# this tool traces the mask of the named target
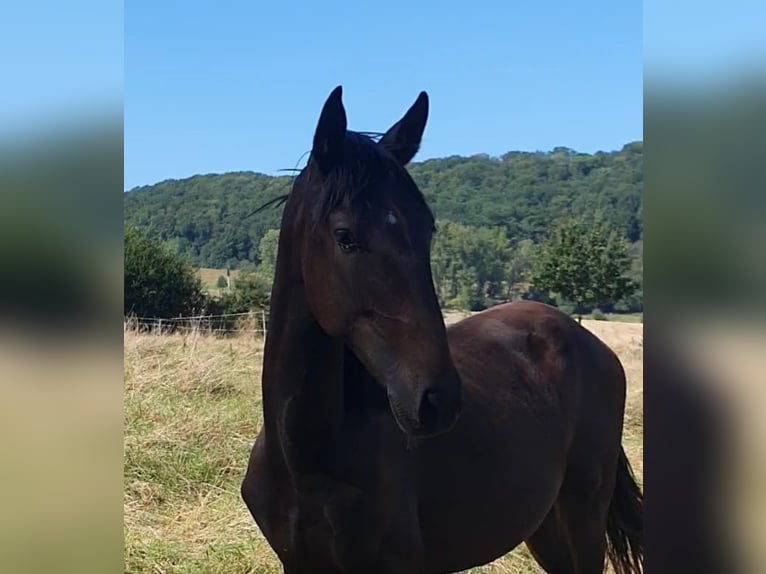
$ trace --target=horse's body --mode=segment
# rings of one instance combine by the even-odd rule
[[[620,574],[640,571],[641,498],[620,445],[626,381],[619,360],[601,341],[562,312],[530,301],[501,305],[447,328],[433,324],[433,300],[409,290],[403,298],[378,309],[366,302],[344,328],[314,291],[320,285],[312,274],[303,218],[307,200],[297,188],[285,209],[264,364],[263,386],[264,426],[252,452],[242,492],[251,513],[289,574],[373,573],[409,574],[452,572],[487,563],[526,541],[535,558],[549,573],[601,573],[608,539],[612,562]],[[416,298],[418,316],[407,315],[405,302]],[[417,283],[417,268],[411,267],[404,276]],[[389,267],[379,280],[390,281],[393,270]]]

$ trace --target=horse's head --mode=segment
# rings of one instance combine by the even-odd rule
[[[373,377],[386,388],[390,406],[398,424],[406,434],[425,436],[441,433],[452,427],[460,411],[461,383],[449,353],[446,332],[432,280],[430,264],[430,247],[435,221],[422,195],[404,167],[418,150],[428,114],[428,97],[423,91],[411,108],[378,142],[362,134],[348,131],[340,86],[333,91],[323,108],[316,130],[309,164],[297,180],[293,194],[302,230],[299,267],[311,312],[324,331],[343,340]]]

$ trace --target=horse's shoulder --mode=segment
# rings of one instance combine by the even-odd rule
[[[499,305],[478,313],[451,326],[448,331],[453,332],[461,338],[470,337],[483,337],[496,338],[501,337],[512,342],[519,342],[529,339],[559,339],[563,337],[568,338],[576,333],[577,325],[570,317],[559,310],[548,305],[531,301],[518,301]]]
[[[459,362],[473,363],[476,357],[496,363],[501,362],[507,368],[530,374],[543,371],[549,374],[563,372],[580,362],[588,333],[570,317],[554,307],[530,301],[518,301],[497,306],[472,316],[452,326],[449,332],[451,350]]]

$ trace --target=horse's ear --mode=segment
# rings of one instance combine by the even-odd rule
[[[347,121],[345,110],[342,101],[342,86],[338,86],[332,91],[323,107],[314,136],[312,153],[312,157],[322,172],[328,173],[340,158],[346,133]]]
[[[378,144],[384,147],[397,158],[402,165],[409,163],[418,151],[428,116],[429,102],[427,93],[422,91],[415,102],[401,119],[389,129],[381,139]]]

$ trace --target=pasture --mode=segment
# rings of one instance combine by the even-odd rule
[[[217,291],[220,289],[217,285],[218,278],[222,276],[226,277],[227,271],[225,268],[207,268],[203,267],[197,269],[197,273],[202,283],[203,290],[212,291]],[[231,278],[235,280],[239,271],[236,269],[230,271]]]
[[[259,532],[240,497],[239,490],[249,452],[261,425],[260,384],[262,341],[246,335],[225,339],[194,333],[161,336],[126,330],[124,337],[125,468],[124,473],[125,571],[131,573],[236,573],[268,574],[282,572],[278,561]],[[582,321],[619,354],[629,380],[623,444],[640,483],[643,475],[643,324],[637,323]],[[514,552],[487,566],[470,570],[474,574],[520,574],[540,571],[524,547],[518,547]],[[455,314],[447,314],[448,323],[460,318]]]

